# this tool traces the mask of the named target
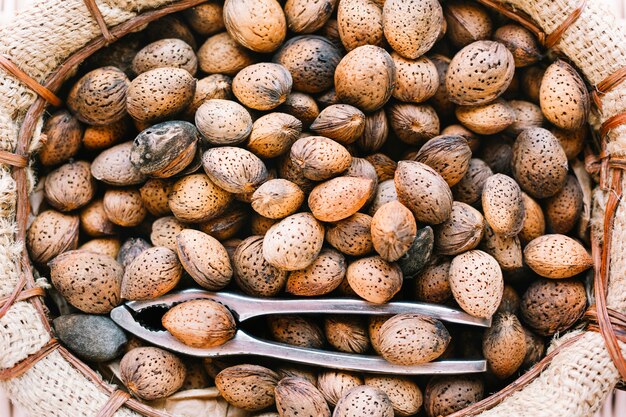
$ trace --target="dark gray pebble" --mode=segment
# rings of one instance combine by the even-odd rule
[[[82,314],[69,314],[57,318],[53,321],[53,325],[58,337],[64,346],[83,360],[94,362],[105,362],[115,359],[123,353],[124,347],[128,340],[126,335],[123,330],[119,327],[109,318],[105,316]]]

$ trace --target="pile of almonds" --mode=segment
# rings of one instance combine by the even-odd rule
[[[412,416],[423,410],[428,417],[450,414],[499,389],[543,357],[547,338],[574,325],[586,309],[585,273],[593,264],[586,246],[591,182],[579,160],[586,138],[589,97],[581,76],[565,61],[546,62],[536,39],[525,29],[473,2],[425,0],[212,0],[176,15],[168,16],[96,53],[79,68],[79,74],[68,84],[67,110],[59,110],[46,119],[40,159],[40,195],[25,243],[40,274],[51,278],[56,330],[61,340],[82,359],[98,365],[121,359],[118,378],[134,396],[150,401],[167,397],[179,390],[215,386],[232,406],[265,416],[345,416]],[[127,335],[106,316],[125,300],[148,300],[188,287],[241,292],[253,297],[355,297],[374,303],[407,300],[450,305],[477,317],[494,319],[492,327],[483,331],[445,324],[413,313],[387,317],[329,316],[272,316],[254,326],[258,336],[301,347],[380,355],[393,364],[415,365],[441,358],[487,358],[489,370],[483,375],[422,378],[358,374],[248,358],[200,360],[178,356]],[[179,303],[156,321],[182,342],[200,348],[219,346],[234,337],[238,325],[229,309],[208,299]]]

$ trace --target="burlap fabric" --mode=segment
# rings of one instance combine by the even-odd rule
[[[535,381],[481,416],[559,416],[577,417],[589,416],[598,409],[619,378],[599,333],[589,332],[572,345],[560,352],[549,366]],[[0,29],[0,52],[36,80],[42,81],[62,62],[75,51],[100,34],[98,27],[81,0],[45,0],[21,15],[7,27]],[[55,351],[38,362],[22,376],[0,383],[12,399],[34,417],[79,416],[95,416],[109,397]],[[608,6],[600,0],[588,0],[582,15],[564,35],[556,47],[582,71],[592,86],[626,65],[626,34],[612,15]],[[0,321],[0,369],[10,367],[37,351],[50,340],[36,311],[29,302],[17,302]],[[9,167],[0,165],[0,297],[9,295],[18,281],[21,242],[15,242],[15,184]],[[35,94],[10,75],[0,71],[0,150],[14,151],[20,125],[27,110],[36,98]],[[610,308],[626,314],[626,208],[621,204],[616,218],[610,262],[611,268],[608,302]],[[527,13],[549,34],[578,6],[577,1],[561,0],[511,0],[512,4]],[[109,27],[125,22],[145,10],[161,7],[172,2],[165,0],[101,0],[98,5]],[[616,114],[626,111],[626,84],[622,84],[603,97],[603,111],[598,116],[598,124]],[[607,149],[611,154],[626,154],[626,125],[610,132]],[[594,224],[601,224],[606,193],[597,190],[594,195]],[[136,416],[135,412],[122,408],[114,416]],[[38,142],[38,128],[30,149],[35,149]],[[224,417],[217,411],[213,417]],[[554,340],[553,347],[561,341]]]

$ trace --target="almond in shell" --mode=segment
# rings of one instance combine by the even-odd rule
[[[527,244],[524,250],[524,260],[529,267],[538,274],[544,277],[557,279],[572,277],[581,273],[593,266],[593,260],[585,248],[577,241],[567,236],[560,234],[549,234],[536,238]]]
[[[275,179],[267,181],[263,184],[253,193],[251,206],[255,211],[265,217],[273,219],[279,219],[295,213],[304,201],[304,192],[295,184],[289,181],[282,179]]]
[[[367,45],[373,45],[382,46],[384,38],[383,29],[383,12],[382,7],[373,0],[343,0],[339,2],[337,10],[337,26],[339,35],[342,43],[346,50],[350,51],[360,46]]]
[[[367,352],[369,348],[369,339],[367,322],[361,317],[357,316],[345,316],[333,315],[324,319],[324,329],[326,338],[331,346],[340,351],[350,353],[363,354]]]
[[[440,122],[437,114],[431,106],[423,104],[399,103],[395,103],[387,107],[388,118],[393,131],[401,141],[410,145],[418,145],[438,135],[440,131]]]
[[[496,100],[490,103],[470,106],[458,106],[455,113],[459,122],[472,131],[478,134],[485,135],[492,135],[500,132],[506,129],[516,121],[516,113],[512,107],[504,100]]]
[[[495,233],[491,227],[486,223],[484,237],[481,248],[496,259],[503,272],[513,271],[522,268],[523,264],[523,258],[521,242],[518,236],[507,236]]]
[[[449,273],[451,262],[446,259],[440,259],[432,262],[428,265],[416,276],[415,293],[418,300],[425,302],[442,304],[452,298],[452,293],[450,288]]]
[[[224,23],[229,34],[243,46],[256,52],[267,53],[276,50],[283,42],[286,35],[287,25],[284,13],[279,2],[275,0],[227,0],[224,4],[223,11]]]
[[[205,171],[213,183],[219,187],[229,192],[237,194],[252,192],[266,180],[268,175],[267,169],[263,161],[249,151],[239,148],[226,146],[224,147],[208,149],[203,155],[202,162]]]
[[[584,81],[574,68],[562,60],[557,60],[547,68],[543,77],[539,94],[539,98],[541,109],[548,120],[559,128],[570,130],[576,129],[582,127],[586,121],[590,110],[590,99]]]
[[[179,220],[189,222],[200,222],[208,220],[217,216],[223,212],[233,199],[230,193],[219,187],[206,175],[202,174],[194,174],[179,179],[173,186],[169,198],[169,206],[172,212]]]
[[[357,140],[363,133],[365,126],[365,114],[355,107],[344,104],[337,104],[326,107],[318,116],[311,125],[310,129],[319,135],[335,140],[342,144],[350,144]]]
[[[232,257],[232,263],[235,283],[244,292],[249,295],[261,297],[275,296],[281,291],[284,286],[288,276],[288,272],[278,269],[267,262],[263,257],[263,236],[250,236],[242,241],[236,248]]]
[[[389,130],[389,123],[384,108],[372,113],[365,115],[365,123],[363,133],[356,141],[357,147],[365,153],[377,152],[384,144],[388,138]]]
[[[96,69],[86,74],[73,86],[68,95],[67,104],[69,109],[80,121],[92,125],[106,125],[122,119],[126,114],[126,100],[131,83],[124,72],[114,66],[108,66]]]
[[[233,275],[233,271],[227,251],[219,241],[205,233],[191,229],[185,229],[176,236],[178,256],[183,267],[199,285],[211,291],[216,291],[223,288],[228,285]]]
[[[373,251],[373,244],[371,234],[371,227],[372,217],[366,214],[360,213],[355,213],[354,215],[342,220],[328,225],[326,232],[326,241],[333,247],[346,255],[355,256],[361,256],[369,254]]]
[[[125,227],[133,227],[141,224],[147,215],[147,211],[143,205],[140,193],[137,189],[131,188],[123,189],[110,189],[105,192],[103,200],[103,207],[107,216],[112,223]]]
[[[186,374],[185,364],[174,354],[156,347],[139,347],[129,351],[125,354],[120,363],[120,376],[121,380],[131,393],[145,400],[156,400],[170,396],[182,387]]]
[[[385,36],[391,47],[399,54],[408,59],[416,59],[432,48],[440,33],[444,22],[442,7],[436,0],[413,0],[409,2],[401,0],[389,0],[384,2],[383,11],[383,27]]]
[[[292,77],[288,69],[279,64],[271,63],[257,63],[249,66],[239,71],[233,79],[232,86],[233,93],[240,102],[247,107],[257,110],[270,110],[275,108],[284,102],[291,91],[293,82]]]
[[[518,234],[522,230],[524,219],[524,206],[522,198],[522,191],[514,179],[502,174],[496,174],[487,179],[484,186],[482,196],[482,206],[486,221],[495,233],[510,237]]]
[[[572,175],[568,175],[567,181],[562,189],[555,195],[546,200],[545,205],[545,214],[548,228],[552,233],[566,234],[573,230],[580,218],[583,208],[583,192],[579,182],[576,177]]]
[[[347,280],[351,288],[362,298],[370,302],[381,304],[388,301],[400,290],[403,280],[403,276],[401,270],[396,264],[388,262],[378,256],[357,259],[351,263],[348,268],[346,274]]]
[[[93,239],[83,244],[79,249],[95,253],[109,256],[115,259],[117,257],[121,244],[120,240],[117,238],[96,238],[98,239]]]
[[[181,68],[187,70],[191,75],[195,75],[197,68],[197,59],[194,51],[190,45],[180,39],[171,38],[169,39],[162,39],[149,44],[136,53],[131,65],[133,72],[138,75],[147,71],[157,68],[168,67]]]
[[[521,324],[516,316],[511,313],[497,313],[494,317],[491,327],[487,329],[483,337],[483,354],[487,361],[490,370],[498,379],[504,379],[512,375],[523,363],[526,353],[526,347],[525,334]]]
[[[310,382],[304,379],[293,377],[289,377],[280,380],[275,389],[276,406],[281,417],[330,417],[331,413],[324,397],[316,387]]]
[[[286,288],[286,292],[300,296],[316,296],[328,294],[334,290],[340,285],[346,274],[347,264],[344,256],[340,253],[331,249],[323,249],[313,263],[303,270],[293,271],[289,273]]]
[[[348,169],[353,158],[345,147],[334,140],[320,136],[309,136],[298,139],[291,148],[290,155],[293,164],[301,170],[302,175],[311,180],[318,181],[325,180],[342,173]]]
[[[461,181],[469,169],[472,152],[465,138],[458,135],[441,135],[428,140],[420,149],[413,160],[424,163],[437,171],[451,187]]]
[[[324,345],[325,341],[324,333],[318,324],[308,317],[292,315],[282,315],[280,316],[272,316],[268,317],[268,323],[270,332],[273,339],[281,343],[308,348],[320,348]]]
[[[492,33],[493,25],[490,17],[486,10],[478,4],[462,1],[455,1],[446,4],[444,8],[444,14],[447,25],[446,36],[455,47],[460,48],[476,41],[481,40],[490,39]]]
[[[208,74],[222,74],[228,76],[234,76],[242,69],[256,62],[250,51],[243,46],[233,37],[227,32],[223,32],[209,37],[200,48],[197,53],[198,63],[201,70]]]
[[[288,28],[295,33],[312,33],[323,27],[332,14],[336,5],[337,1],[335,0],[314,1],[310,0],[288,0],[284,6],[284,10],[287,22]]]
[[[252,130],[252,119],[250,113],[240,104],[234,101],[221,99],[212,99],[204,102],[198,109],[195,114],[195,124],[207,143],[217,146],[228,145],[233,145],[246,141]]]
[[[462,179],[454,186],[452,190],[455,200],[472,205],[473,205],[480,201],[484,186],[488,178],[492,176],[493,172],[489,166],[482,159],[472,158],[469,162],[468,168]]]
[[[284,103],[276,109],[293,116],[299,120],[304,127],[308,127],[319,114],[318,104],[312,96],[303,93],[291,91],[293,92],[288,95]]]
[[[86,205],[94,196],[96,192],[96,183],[90,172],[91,166],[89,162],[84,161],[68,162],[48,174],[45,179],[44,194],[47,202],[56,209],[62,211],[71,211]]]
[[[372,417],[394,417],[394,410],[391,401],[385,392],[380,389],[366,385],[362,385],[351,389],[340,398],[333,413],[333,417],[349,417],[359,415],[366,415]]]
[[[109,220],[104,209],[104,207],[102,199],[98,199],[93,201],[81,210],[80,215],[80,221],[82,230],[89,236],[94,237],[98,237],[107,236],[115,234],[117,228],[115,224]]]
[[[417,227],[414,216],[409,209],[397,201],[392,201],[380,207],[373,216],[371,224],[371,228],[372,242],[377,253],[384,259],[388,261],[393,262],[405,255],[413,243],[417,232]]]
[[[278,374],[270,369],[256,365],[243,364],[226,368],[217,374],[215,378],[215,384],[221,395],[228,403],[234,406],[245,410],[254,411],[261,410],[273,405],[275,400],[274,394],[274,390],[280,378]]]
[[[384,375],[378,376],[371,375],[364,378],[365,385],[378,388],[385,392],[391,401],[394,411],[394,415],[404,417],[412,416],[416,414],[422,406],[423,400],[422,392],[416,382],[406,377],[386,376]]]
[[[424,395],[424,408],[428,417],[435,417],[448,415],[465,408],[481,400],[484,396],[484,384],[482,380],[478,378],[470,376],[439,376],[431,379],[426,387]]]
[[[365,204],[373,193],[374,189],[374,185],[372,180],[364,178],[341,176],[325,182],[315,187],[309,195],[308,202],[309,207],[316,219],[326,222],[333,222],[345,219],[359,211]]]
[[[435,247],[438,253],[444,255],[455,255],[476,248],[483,237],[484,227],[484,218],[480,212],[467,204],[455,201],[453,203],[450,218],[435,228]]]
[[[286,113],[274,112],[265,115],[257,119],[252,126],[252,130],[248,141],[245,148],[262,158],[273,158],[288,152],[292,145],[299,137],[301,133],[303,123],[296,116]]]
[[[317,387],[326,400],[331,406],[335,406],[341,397],[351,389],[361,385],[363,385],[363,379],[359,376],[355,374],[346,372],[331,370],[325,370],[320,372],[317,378]]]
[[[154,178],[148,180],[145,184],[141,186],[139,190],[143,204],[143,205],[150,214],[157,217],[164,216],[171,214],[171,211],[169,206],[168,199],[173,187],[173,183],[169,180]]]
[[[129,300],[142,300],[153,299],[165,294],[171,290],[176,286],[182,275],[183,270],[175,252],[165,247],[154,247],[141,252],[126,268],[122,282],[122,288],[121,292],[122,298]]]
[[[508,24],[497,29],[494,34],[494,40],[504,44],[511,52],[514,58],[516,67],[523,67],[534,64],[541,59],[542,55],[536,37],[528,29],[516,24]]]
[[[65,162],[71,158],[79,151],[83,134],[83,129],[78,121],[68,110],[61,110],[56,112],[44,123],[43,132],[46,136],[46,139],[38,153],[39,160],[45,166],[51,166]]]
[[[102,152],[92,161],[91,168],[91,173],[94,178],[108,184],[116,186],[122,186],[133,185],[142,183],[147,179],[147,175],[144,174],[131,163],[131,153],[133,146],[133,142],[126,142],[107,149]]]
[[[394,98],[404,102],[422,103],[432,97],[436,92],[439,86],[439,76],[436,65],[428,58],[423,56],[415,60],[407,59],[394,52],[391,55],[395,65],[397,74],[397,84],[392,94]]]

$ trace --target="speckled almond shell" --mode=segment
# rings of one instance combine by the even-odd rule
[[[268,172],[264,162],[252,153],[242,148],[233,147],[225,146],[227,147],[214,148],[207,150],[202,157],[202,164],[206,173],[209,177],[216,185],[229,192],[237,194],[253,192],[267,179]]]
[[[373,0],[340,0],[337,10],[337,22],[338,32],[342,43],[346,50],[350,51],[360,46],[369,45],[383,46],[384,39],[383,26],[383,13],[382,6],[378,4]]]
[[[483,318],[490,318],[497,309],[502,297],[504,284],[501,269],[498,263],[491,255],[479,250],[471,250],[455,257],[452,261],[449,272],[450,285],[454,298],[462,309],[473,316]]]
[[[44,194],[47,202],[53,207],[61,211],[71,211],[86,205],[94,196],[96,192],[96,183],[90,172],[91,168],[91,163],[84,161],[77,161],[64,164],[47,175],[45,179]]]
[[[343,220],[328,225],[326,231],[326,241],[332,246],[344,254],[352,256],[361,256],[369,254],[373,251],[373,245],[370,232],[372,219],[369,215],[361,213],[355,213],[355,214]]]
[[[403,276],[399,267],[394,263],[390,263],[378,256],[372,256],[355,260],[349,265],[346,275],[348,283],[357,295],[370,302],[381,304],[388,301],[400,290],[403,280]]]
[[[390,400],[383,390],[366,385],[362,385],[351,389],[340,398],[333,413],[333,417],[350,417],[360,415],[375,417],[394,417],[394,410]]]
[[[166,247],[174,251],[177,251],[177,237],[187,226],[172,216],[165,216],[157,219],[152,223],[150,238],[152,245]]]
[[[186,374],[186,368],[182,361],[174,354],[156,347],[139,347],[129,351],[122,359],[120,363],[120,374],[122,382],[133,394],[145,400],[153,400],[168,397],[182,387]]]
[[[476,158],[472,158],[469,162],[469,166],[467,172],[463,177],[452,189],[455,200],[472,205],[480,201],[486,180],[494,174],[490,167],[483,160]]]
[[[170,180],[154,178],[148,180],[145,184],[141,186],[139,190],[143,204],[150,214],[159,217],[171,214],[171,211],[168,204],[168,197],[173,187],[173,182]]]
[[[324,92],[333,87],[333,78],[335,70],[341,59],[341,53],[335,45],[324,37],[313,35],[295,37],[289,40],[281,47],[273,58],[274,62],[282,65],[289,71],[292,77],[294,90],[312,94]]]
[[[543,336],[551,336],[556,333],[564,331],[573,325],[583,314],[587,305],[587,298],[584,284],[576,280],[558,280],[540,279],[532,282],[522,297],[521,310],[521,319],[535,332]]]
[[[497,42],[484,40],[469,44],[456,54],[450,63],[446,76],[446,89],[450,101],[460,105],[476,105],[485,104],[492,101],[503,93],[509,86],[513,78],[515,68],[513,56],[505,46]]]
[[[258,213],[265,217],[273,219],[279,219],[295,213],[304,201],[305,197],[304,192],[295,184],[287,180],[281,179],[275,179],[267,181],[263,184],[253,193],[251,204],[252,208]]]
[[[232,98],[232,80],[229,76],[221,74],[212,74],[197,81],[193,100],[183,113],[184,119],[193,119],[198,108],[205,102],[212,99],[228,99]]]
[[[435,228],[435,248],[437,252],[442,255],[455,255],[476,248],[482,239],[484,230],[484,219],[481,213],[473,207],[461,202],[454,201],[449,219]]]
[[[318,116],[311,125],[310,129],[317,134],[337,141],[342,144],[350,144],[356,141],[363,133],[365,126],[365,114],[355,107],[344,104],[337,104],[329,106],[322,110]]]
[[[243,364],[229,367],[221,371],[215,378],[215,384],[221,395],[229,404],[242,409],[250,411],[254,411],[261,410],[273,405],[275,400],[274,390],[280,378],[278,374],[270,369],[256,365]]]
[[[366,156],[365,159],[373,165],[377,173],[378,178],[380,183],[394,178],[395,172],[397,168],[397,162],[392,159],[388,156],[382,153],[377,153]]]
[[[448,120],[454,116],[455,104],[449,100],[446,87],[446,75],[451,59],[446,56],[439,54],[434,54],[429,56],[430,59],[437,68],[439,83],[438,88],[435,93],[431,98],[429,102],[436,110],[443,120]]]
[[[362,316],[348,315],[331,315],[324,318],[324,330],[327,341],[333,348],[341,352],[360,354],[365,354],[369,349],[370,345],[368,333],[368,323]]]
[[[506,132],[514,136],[518,135],[528,128],[541,127],[545,124],[545,119],[539,106],[531,102],[522,100],[511,100],[507,102],[515,114],[515,121],[507,127]]]
[[[383,26],[385,36],[391,47],[398,53],[408,59],[416,59],[432,48],[440,33],[444,20],[443,12],[440,3],[436,0],[386,0],[383,7]]]
[[[168,121],[154,125],[138,134],[135,138],[131,150],[131,164],[144,174],[159,178],[169,178],[183,171],[192,161],[196,155],[197,143],[200,135],[193,124],[183,121]]]
[[[590,100],[586,85],[581,77],[573,67],[561,60],[557,60],[549,66],[546,70],[542,80],[539,95],[540,106],[544,114],[549,121],[558,127],[569,130],[580,128],[585,124],[590,110]]]
[[[458,183],[466,174],[470,166],[470,161],[472,152],[465,138],[458,135],[440,135],[429,140],[422,146],[413,159],[418,162],[424,163],[438,172],[451,187]]]
[[[493,25],[488,13],[481,5],[472,2],[462,1],[454,1],[452,2],[447,2],[443,11],[447,25],[446,36],[453,45],[458,48],[462,48],[471,43],[479,40],[483,40],[491,38]]]
[[[520,241],[525,245],[532,240],[545,234],[545,230],[546,226],[544,213],[540,205],[533,199],[525,193],[522,193],[522,198],[525,210],[524,213],[524,220],[522,228],[519,234]]]
[[[371,386],[380,389],[386,393],[392,404],[395,416],[404,417],[412,416],[416,414],[422,406],[423,398],[421,390],[415,381],[407,377],[377,375],[371,375],[364,378],[365,385]]]
[[[173,116],[185,109],[193,99],[195,91],[196,81],[190,73],[183,69],[166,67],[154,69],[141,74],[133,80],[128,90],[126,100],[127,111],[135,120],[145,123],[149,123],[165,119]]]
[[[91,168],[91,173],[94,178],[107,184],[118,186],[122,186],[133,185],[142,183],[147,179],[146,175],[141,173],[138,168],[134,167],[131,162],[131,153],[134,142],[130,141],[112,147],[103,151],[92,161]]]
[[[224,213],[199,225],[200,230],[220,241],[228,240],[238,235],[242,229],[249,224],[250,216],[250,209],[244,205],[236,204],[231,204]]]
[[[83,208],[80,213],[80,222],[81,230],[89,236],[92,237],[100,237],[112,235],[117,232],[117,226],[109,220],[104,209],[104,207],[102,199],[97,199],[91,201],[88,205]]]
[[[226,209],[232,200],[232,194],[217,186],[207,175],[201,174],[193,174],[180,179],[175,183],[169,196],[169,206],[174,216],[183,221],[190,222],[199,222],[206,221],[219,215]]]
[[[61,253],[69,250],[76,249],[78,243],[79,225],[79,218],[75,215],[61,213],[54,210],[46,210],[36,216],[30,226],[26,235],[26,243],[31,260],[36,263],[45,264]]]
[[[440,134],[440,122],[437,113],[431,106],[424,104],[419,105],[407,103],[401,103],[397,102],[387,106],[387,113],[391,127],[398,138],[403,142],[410,145],[419,145],[428,140]]]
[[[238,144],[244,142],[248,137],[252,130],[252,118],[249,112],[241,105],[235,101],[219,99],[212,99],[204,102],[198,109],[195,114],[195,124],[206,142],[211,145],[217,146]]]
[[[441,322],[432,318],[416,314],[399,314],[386,321],[381,327],[378,334],[379,349],[384,359],[394,364],[409,365],[417,365],[429,362],[441,356],[450,342],[450,335]]]
[[[230,76],[234,76],[242,69],[256,62],[250,51],[245,48],[240,44],[227,32],[223,32],[209,37],[200,48],[197,53],[198,63],[202,71],[209,74],[222,74]]]
[[[331,16],[337,3],[337,0],[325,0],[321,1],[315,0],[287,0],[284,6],[284,11],[288,27],[292,32],[299,33],[312,33],[323,27]]]
[[[514,143],[511,164],[512,173],[521,188],[532,197],[537,198],[551,197],[561,190],[567,180],[568,164],[566,155],[558,140],[548,130],[541,128],[532,128],[524,131],[519,135]]]
[[[524,329],[516,316],[511,313],[497,313],[493,319],[491,327],[486,330],[483,337],[482,350],[490,371],[499,379],[504,379],[514,374],[523,363],[526,353],[526,345]]]
[[[484,396],[484,384],[481,378],[471,376],[456,375],[452,376],[438,376],[432,378],[427,385],[424,394],[424,409],[428,417],[435,417],[447,415],[460,410],[468,406],[481,400]]]
[[[131,83],[123,71],[115,67],[107,66],[92,71],[86,74],[72,87],[67,99],[67,106],[80,121],[92,125],[106,125],[122,119],[126,114],[126,100]]]
[[[345,55],[337,67],[334,75],[335,89],[338,99],[343,103],[352,105],[367,113],[380,109],[389,99],[396,84],[396,70],[392,59],[388,52],[379,47],[371,45],[365,45],[357,48]]]
[[[577,241],[567,236],[560,234],[549,234],[538,237],[527,244],[524,250],[524,260],[532,270],[543,277],[556,279],[573,277],[593,266],[593,260],[584,247]]]
[[[395,184],[393,178],[381,182],[378,184],[373,196],[372,200],[367,211],[369,215],[373,216],[378,209],[383,205],[391,201],[397,200],[398,198],[396,189]]]
[[[475,133],[483,135],[492,135],[501,132],[511,126],[516,120],[516,111],[503,100],[496,100],[490,103],[471,106],[457,106],[455,113],[457,118],[461,124]]]
[[[299,213],[287,217],[271,227],[264,236],[263,245],[263,256],[266,261],[277,268],[288,271],[304,269],[314,262],[321,250],[324,238],[324,227],[309,213]]]
[[[106,214],[110,221],[120,226],[127,227],[132,227],[137,226],[147,217],[147,211],[143,205],[140,193],[136,188],[129,188],[117,189],[111,188],[105,192],[103,199],[103,206]]]
[[[516,24],[508,24],[498,28],[493,35],[493,39],[505,45],[511,52],[514,58],[516,67],[523,67],[534,64],[540,60],[542,55],[537,39],[528,29]]]
[[[590,130],[585,125],[581,128],[573,130],[565,130],[552,126],[549,130],[557,139],[561,145],[566,155],[568,160],[575,159],[583,150]]]
[[[413,215],[409,209],[397,201],[392,201],[385,204],[378,209],[372,218],[371,227],[372,242],[377,253],[384,259],[390,262],[394,262],[406,254],[415,239],[417,231],[417,226]]]
[[[319,114],[318,104],[312,96],[303,93],[293,92],[287,96],[287,98],[283,104],[277,108],[277,110],[288,114],[298,119],[302,124],[304,128],[308,127]]]
[[[351,163],[352,157],[346,148],[334,140],[320,136],[309,136],[298,139],[292,146],[289,155],[293,164],[298,168],[303,176],[311,180],[318,181],[325,180],[342,173],[348,169]]]
[[[256,52],[265,53],[274,52],[283,42],[286,35],[287,26],[286,19],[280,4],[275,0],[226,0],[223,9],[224,23],[229,34],[243,46]]]
[[[339,399],[352,388],[363,385],[363,380],[359,375],[347,372],[332,370],[323,370],[318,374],[316,383],[318,389],[331,406],[335,406]]]
[[[115,258],[118,254],[121,244],[120,240],[117,238],[97,238],[88,241],[78,248],[81,250],[92,252],[99,254],[106,255]]]
[[[360,150],[367,154],[378,151],[384,144],[387,140],[390,128],[389,127],[389,123],[384,109],[381,109],[373,113],[367,114],[365,120],[365,124],[363,134],[357,139],[356,144]]]
[[[223,14],[223,2],[216,0],[212,0],[183,11],[182,14],[187,24],[196,32],[201,35],[206,36],[216,33],[224,29]]]
[[[520,232],[523,226],[524,218],[524,206],[522,198],[522,192],[515,180],[503,174],[495,174],[486,180],[483,190],[482,197],[482,206],[485,219],[495,233],[501,234],[505,236],[515,236]]]
[[[83,129],[78,120],[68,110],[59,110],[51,115],[45,122],[42,131],[46,136],[47,140],[43,143],[37,154],[40,162],[45,166],[53,166],[67,161],[75,155],[79,150],[81,146],[81,140],[83,136]]]
[[[288,273],[273,266],[263,259],[263,236],[250,236],[242,241],[237,247],[232,257],[232,261],[235,282],[242,291],[249,295],[263,297],[268,297],[277,295],[283,288],[287,280]]]
[[[170,249],[163,247],[153,247],[141,252],[126,268],[122,282],[122,298],[129,300],[143,300],[152,299],[165,294],[174,288],[180,279],[182,275],[183,270],[175,252]]]
[[[374,191],[374,184],[372,180],[364,178],[342,176],[322,183],[314,188],[309,195],[308,200],[309,207],[316,219],[326,222],[335,222],[349,217],[359,211],[369,199]]]
[[[304,379],[296,377],[288,377],[280,380],[275,389],[276,408],[278,409],[280,417],[299,417],[304,416],[327,417],[331,417],[331,412],[325,399],[318,389],[310,382]]]
[[[162,319],[163,327],[171,333],[176,339],[189,346],[197,348],[208,348],[221,346],[235,336],[236,328],[235,320],[228,308],[217,302],[207,299],[199,299],[185,302],[176,305],[166,312]]]
[[[346,274],[347,264],[344,256],[340,253],[332,249],[323,249],[313,263],[306,268],[302,270],[290,272],[288,278],[286,288],[286,292],[300,296],[316,296],[328,294],[334,290],[340,285]]]
[[[416,277],[415,293],[417,300],[425,302],[441,304],[446,302],[452,298],[452,294],[449,281],[449,270],[451,262],[445,258],[439,260],[435,260],[425,267]]]
[[[322,330],[318,324],[312,319],[304,316],[290,315],[276,315],[274,316],[269,316],[267,320],[270,332],[273,339],[281,343],[307,348],[321,348],[325,342],[325,338]]]
[[[140,74],[153,69],[166,67],[181,68],[187,70],[192,76],[196,73],[198,64],[195,52],[190,45],[180,39],[162,39],[147,45],[136,54],[132,62],[132,69],[135,74]]]
[[[71,305],[86,313],[93,314],[107,314],[121,302],[121,287],[124,268],[110,256],[98,254],[81,250],[72,250],[55,257],[48,265],[50,269],[50,278],[55,287]]]
[[[275,108],[284,102],[291,91],[293,82],[292,77],[288,69],[279,64],[271,63],[257,63],[249,66],[243,69],[233,78],[232,89],[234,95],[244,106],[257,110],[270,110]]]
[[[287,113],[273,112],[260,117],[254,122],[249,139],[246,144],[246,148],[253,153],[261,158],[275,158],[289,151],[292,145],[299,137],[302,132],[303,123],[296,117]]]
[[[432,97],[436,92],[439,86],[439,77],[437,68],[431,60],[424,56],[414,60],[406,59],[394,51],[391,55],[396,69],[397,77],[396,86],[392,93],[394,98],[406,102],[421,103]]]
[[[452,194],[448,185],[440,174],[427,165],[419,162],[411,161],[399,161],[394,180],[399,201],[409,208],[413,213],[417,221],[432,224],[438,224],[443,222],[449,218],[452,208]]]
[[[484,237],[480,248],[495,258],[503,272],[515,271],[523,267],[523,256],[521,243],[518,236],[512,236],[508,237],[504,235],[495,233],[486,223]]]
[[[545,215],[548,229],[551,233],[566,234],[573,230],[580,218],[583,208],[583,191],[577,178],[573,175],[568,175],[568,178],[562,190],[545,201]]]

